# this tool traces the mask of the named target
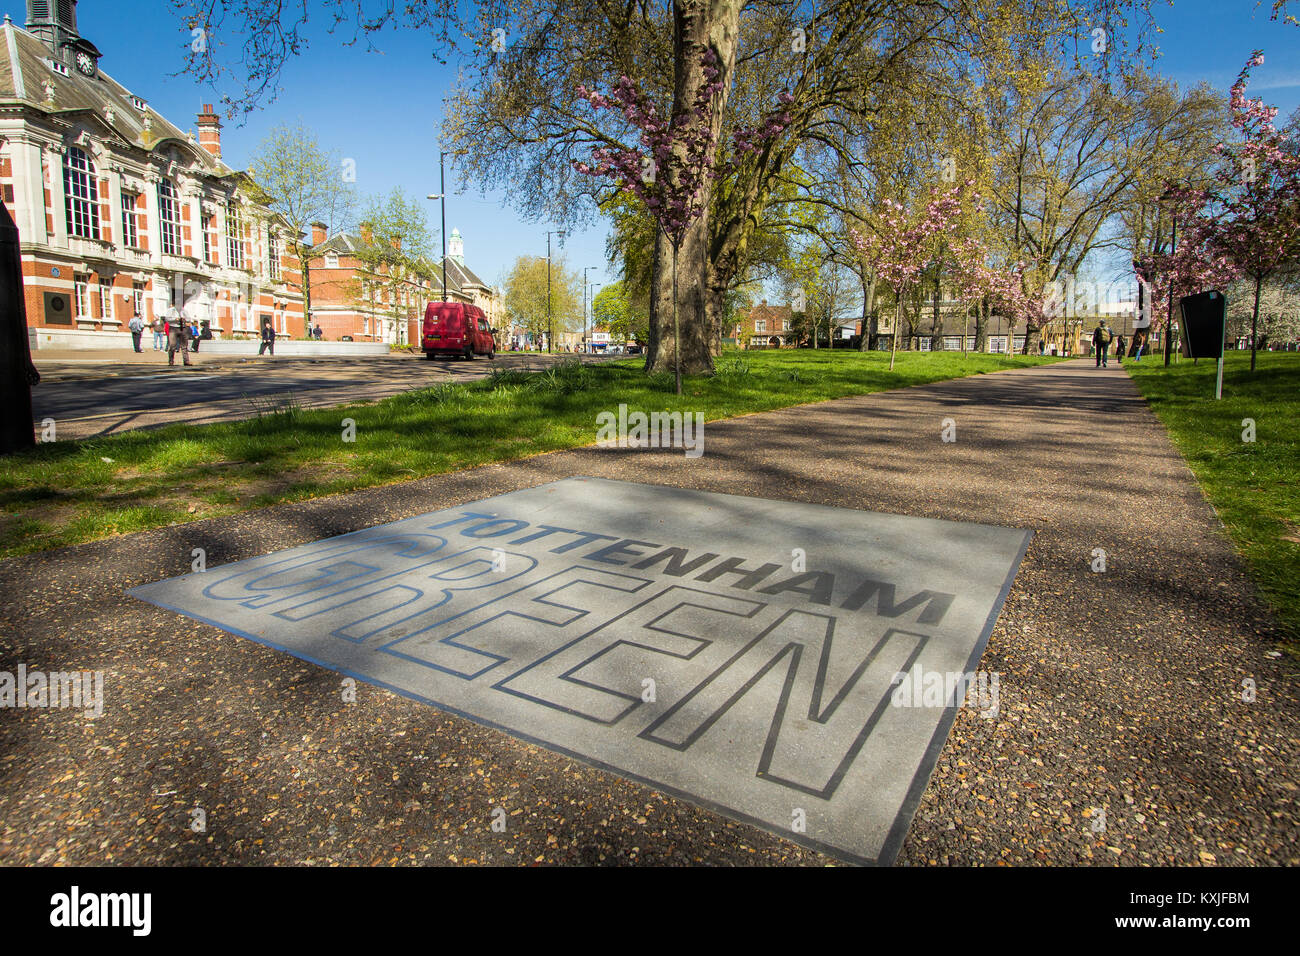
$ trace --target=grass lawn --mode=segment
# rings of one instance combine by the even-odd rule
[[[1249,353],[1229,352],[1226,357],[1222,401],[1214,400],[1216,361],[1182,359],[1167,369],[1160,362],[1125,363],[1126,368],[1184,456],[1222,520],[1267,600],[1273,604],[1295,643],[1300,641],[1300,435],[1300,353],[1259,353],[1257,372],[1249,371]],[[1243,441],[1244,418],[1255,420],[1255,442]]]
[[[416,390],[372,403],[312,411],[287,406],[244,421],[199,426],[177,425],[93,439],[50,443],[0,462],[0,558],[284,502],[391,483],[595,442],[597,414],[626,402],[630,410],[703,412],[707,420],[1054,361],[1035,357],[949,353],[900,353],[891,373],[888,353],[784,350],[723,355],[714,377],[688,377],[678,400],[670,372],[645,376],[639,359],[585,366],[574,362],[541,372],[500,371],[482,381]],[[343,442],[342,419],[355,419],[355,442]]]

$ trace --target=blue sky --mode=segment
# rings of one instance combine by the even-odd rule
[[[358,188],[365,193],[383,193],[398,185],[417,197],[438,191],[437,137],[443,96],[454,82],[454,66],[440,66],[431,56],[431,42],[421,34],[388,32],[375,40],[383,53],[367,52],[362,44],[349,48],[322,30],[313,37],[308,52],[285,69],[280,97],[241,126],[228,122],[223,131],[223,155],[228,163],[241,168],[271,126],[300,119],[317,132],[322,145],[356,161]],[[1270,0],[1179,0],[1168,9],[1157,0],[1157,21],[1164,32],[1155,38],[1163,53],[1156,69],[1187,87],[1204,80],[1226,93],[1249,53],[1264,48],[1267,62],[1254,72],[1250,93],[1278,106],[1284,119],[1300,104],[1300,27],[1268,21]],[[189,128],[202,104],[217,98],[187,77],[170,75],[181,69],[189,38],[167,0],[81,0],[78,6],[80,32],[104,53],[100,67],[182,128]],[[515,212],[473,188],[447,202],[447,229],[459,228],[465,239],[467,263],[494,285],[518,255],[545,255],[547,223],[524,222]],[[604,253],[606,230],[598,226],[566,239],[564,254],[572,267],[594,266],[592,282],[611,282]],[[26,10],[21,0],[0,0],[0,7],[22,24]],[[438,203],[428,203],[430,224],[437,228]]]

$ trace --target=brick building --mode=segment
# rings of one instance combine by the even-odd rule
[[[361,254],[372,240],[364,223],[357,233],[340,232],[328,237],[324,223],[313,223],[309,273],[312,322],[321,326],[323,338],[334,341],[349,335],[354,341],[387,342],[394,345],[419,344],[424,311],[429,302],[443,299],[443,272],[441,259],[423,261],[425,275],[411,275],[395,282],[372,274]],[[502,313],[498,294],[465,264],[463,236],[454,228],[447,242],[446,299],[479,306],[494,329]]]
[[[197,118],[198,136],[182,131],[101,70],[99,51],[77,32],[76,0],[28,0],[26,30],[6,19],[0,31],[0,194],[19,227],[28,324],[34,348],[120,348],[129,344],[126,325],[137,310],[147,322],[173,304],[197,321],[208,321],[215,337],[256,337],[264,320],[284,334],[302,327],[302,298],[294,282],[298,263],[287,254],[288,224],[251,198],[248,177],[221,161],[220,120],[208,106]]]
[[[790,305],[776,306],[769,306],[766,300],[762,300],[759,304],[753,307],[747,315],[733,326],[733,336],[740,347],[747,348],[783,347],[795,344],[792,333],[793,315]]]

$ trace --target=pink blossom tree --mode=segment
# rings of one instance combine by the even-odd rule
[[[713,101],[723,90],[719,59],[711,46],[700,57],[704,80],[689,108],[681,109],[666,122],[655,106],[627,75],[620,77],[608,97],[579,85],[576,93],[596,109],[619,111],[630,128],[639,131],[639,148],[620,145],[597,146],[592,149],[593,163],[573,162],[574,169],[583,174],[610,178],[623,190],[642,200],[672,249],[672,263],[675,390],[682,394],[680,333],[677,287],[677,260],[682,241],[691,225],[706,211],[712,181],[726,174],[732,167],[732,160],[718,160],[713,130]],[[781,106],[756,127],[735,129],[731,148],[734,156],[756,151],[786,128],[792,120],[785,108],[794,100],[785,90],[777,96]]]
[[[968,183],[945,191],[934,189],[924,206],[910,214],[905,204],[884,198],[876,230],[865,235],[855,227],[850,229],[850,237],[864,263],[875,268],[879,276],[891,285],[896,297],[896,314],[891,346],[890,370],[894,368],[901,323],[904,296],[918,280],[930,256],[935,240],[952,230],[962,206],[962,194]]]
[[[1173,303],[1176,297],[1222,287],[1238,278],[1239,272],[1233,262],[1209,244],[1207,232],[1197,218],[1205,193],[1185,186],[1174,185],[1165,190],[1174,220],[1185,224],[1184,239],[1170,250],[1160,249],[1134,260],[1135,273],[1145,289],[1144,306],[1152,325],[1162,332],[1171,328],[1173,320]],[[1162,302],[1169,302],[1167,310],[1159,309]],[[1154,317],[1163,313],[1158,325]]]
[[[1195,256],[1215,270],[1232,271],[1254,282],[1251,345],[1251,371],[1255,370],[1260,292],[1264,282],[1283,267],[1300,259],[1300,156],[1288,147],[1287,137],[1273,125],[1278,109],[1245,95],[1251,70],[1265,61],[1261,51],[1255,51],[1243,68],[1231,89],[1232,124],[1242,134],[1240,143],[1216,145],[1216,152],[1223,161],[1215,173],[1213,186],[1189,197],[1197,208],[1193,220],[1188,252],[1168,270],[1177,282],[1180,272],[1195,266]],[[1211,276],[1200,275],[1193,284],[1203,288]]]

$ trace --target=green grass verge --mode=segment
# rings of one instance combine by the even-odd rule
[[[724,354],[713,377],[687,377],[681,398],[674,395],[672,374],[644,375],[640,358],[585,366],[572,362],[540,372],[499,371],[484,380],[416,390],[372,403],[310,411],[288,405],[244,421],[199,426],[177,425],[86,440],[53,442],[0,462],[0,558],[273,504],[401,481],[595,442],[596,415],[626,402],[631,410],[703,412],[707,420],[1054,361],[1035,357],[941,353],[900,353],[891,373],[888,353],[781,351]],[[355,420],[355,442],[343,442],[342,419]]]
[[[1300,436],[1300,353],[1259,353],[1256,372],[1249,372],[1249,353],[1229,352],[1226,357],[1222,400],[1214,400],[1216,361],[1183,359],[1166,369],[1160,362],[1125,363],[1126,368],[1184,456],[1227,529],[1265,598],[1273,605],[1289,634],[1293,649],[1300,641]],[[1250,418],[1255,424],[1255,441],[1242,440]]]

